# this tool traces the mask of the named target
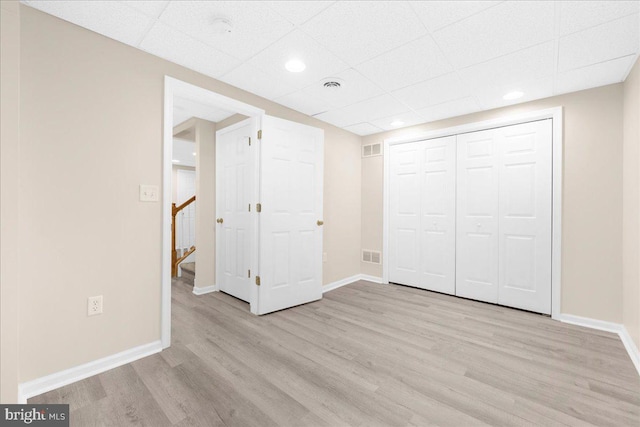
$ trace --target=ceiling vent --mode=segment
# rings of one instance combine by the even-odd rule
[[[333,92],[339,91],[342,88],[344,87],[344,81],[340,79],[336,78],[328,78],[324,80],[322,84],[326,91]]]

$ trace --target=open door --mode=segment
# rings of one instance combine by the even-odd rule
[[[251,302],[251,282],[250,278],[252,237],[253,231],[250,207],[252,199],[254,166],[250,142],[255,127],[250,118],[221,130],[216,132],[216,279],[219,290],[247,302]]]
[[[258,289],[258,305],[257,314],[264,314],[321,299],[322,295],[323,187],[324,132],[320,129],[264,115],[262,123],[262,136],[260,144],[260,195],[261,211],[259,215],[259,259],[260,285]]]

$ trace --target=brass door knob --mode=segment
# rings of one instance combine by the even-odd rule
[[[216,222],[220,224],[224,223],[223,222],[223,218],[219,218],[215,220],[217,221]]]
[[[318,226],[321,226],[325,223],[321,220],[318,220],[317,223]]]

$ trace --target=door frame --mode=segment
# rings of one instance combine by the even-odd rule
[[[563,108],[557,107],[460,125],[452,127],[388,138],[383,141],[383,236],[382,259],[383,272],[382,283],[389,284],[389,266],[388,262],[389,246],[389,180],[390,168],[388,152],[391,145],[400,144],[455,135],[547,119],[552,119],[552,263],[552,276],[551,291],[552,299],[551,318],[560,320],[561,311],[562,225],[563,141]]]
[[[193,97],[208,104],[250,117],[256,133],[260,129],[265,111],[254,106],[169,76],[165,74],[164,79],[163,142],[163,168],[162,191],[162,242],[161,265],[161,340],[163,348],[168,348],[171,344],[171,209],[172,187],[173,115],[174,96]],[[257,309],[257,291],[252,286],[250,307],[252,313]],[[252,250],[251,270],[257,272],[257,244]],[[258,237],[258,220],[257,215],[253,222],[253,234],[256,242]],[[258,162],[255,162],[256,169],[255,180],[259,177]],[[257,200],[257,193],[252,197]],[[217,284],[214,290],[218,291]]]

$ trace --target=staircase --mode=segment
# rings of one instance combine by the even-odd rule
[[[177,277],[179,267],[184,260],[196,250],[195,244],[192,245],[194,237],[189,232],[185,232],[178,227],[176,219],[177,215],[187,207],[196,201],[196,197],[195,195],[177,207],[175,203],[172,203],[172,222],[171,233],[172,241],[171,264],[171,277]],[[177,247],[177,240],[181,241],[179,250]],[[193,265],[193,274],[195,274],[195,265]],[[191,282],[193,285],[193,277],[191,277]],[[184,263],[187,264],[195,264],[193,263]]]
[[[184,262],[179,265],[181,272],[181,280],[193,286],[194,285],[195,271],[195,262]]]

